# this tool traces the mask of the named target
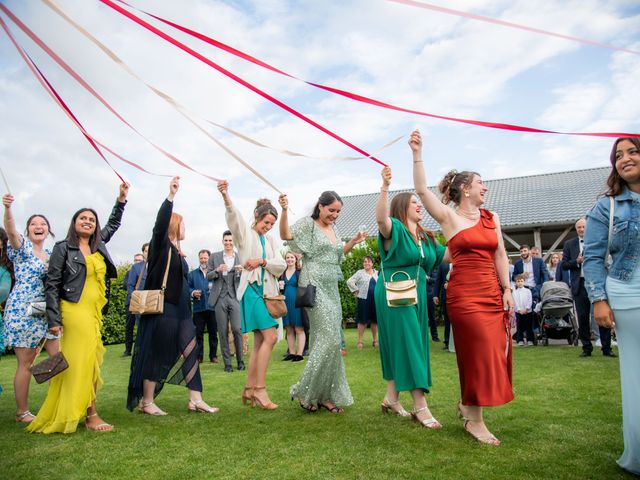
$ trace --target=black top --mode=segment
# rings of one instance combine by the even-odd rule
[[[184,279],[183,264],[181,257],[176,247],[169,241],[168,234],[169,223],[171,218],[173,203],[167,199],[165,199],[158,212],[155,224],[153,230],[152,238],[149,246],[147,274],[144,286],[144,290],[156,290],[161,288],[167,263],[168,251],[171,250],[170,264],[169,271],[165,293],[165,301],[177,305],[179,301]]]

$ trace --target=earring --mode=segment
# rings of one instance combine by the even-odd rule
[[[465,190],[464,195],[464,196],[468,198],[469,196],[470,198],[470,196],[469,192],[466,192]]]

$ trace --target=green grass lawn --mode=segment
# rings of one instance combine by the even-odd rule
[[[192,479],[323,479],[432,478],[436,479],[487,478],[601,479],[634,478],[619,469],[614,461],[622,453],[621,411],[618,360],[602,357],[598,348],[591,359],[578,358],[579,348],[563,346],[517,348],[514,354],[514,385],[516,400],[509,405],[485,410],[486,422],[503,443],[500,447],[482,446],[465,433],[454,413],[459,394],[455,355],[441,350],[441,343],[432,344],[431,357],[434,385],[428,398],[432,411],[445,428],[432,432],[404,418],[382,415],[379,406],[385,392],[378,353],[367,340],[364,351],[356,350],[355,330],[348,330],[347,376],[356,402],[342,415],[304,412],[288,395],[289,386],[298,379],[305,362],[293,363],[280,361],[286,346],[284,341],[277,345],[268,374],[269,394],[281,408],[271,412],[242,406],[239,398],[245,379],[245,372],[224,373],[221,365],[202,364],[205,400],[221,408],[219,415],[188,414],[186,389],[168,384],[156,401],[170,416],[159,418],[126,411],[125,404],[130,359],[121,357],[122,345],[108,346],[102,371],[105,384],[98,397],[99,413],[117,429],[110,433],[93,433],[81,428],[74,434],[27,434],[14,420],[15,407],[11,385],[16,361],[11,355],[0,360],[0,381],[6,390],[0,398],[0,478],[9,479]],[[46,393],[46,385],[31,384],[31,410],[36,412]],[[404,406],[410,409],[408,394],[403,394]]]

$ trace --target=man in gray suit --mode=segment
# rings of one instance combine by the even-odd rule
[[[243,340],[240,328],[240,306],[236,295],[236,291],[240,278],[241,267],[238,256],[234,251],[232,234],[228,230],[223,233],[223,251],[216,252],[211,255],[208,262],[208,270],[207,277],[212,283],[208,301],[210,306],[214,308],[225,372],[233,372],[228,338],[228,325],[231,325],[234,341],[238,370],[245,370],[243,359]]]

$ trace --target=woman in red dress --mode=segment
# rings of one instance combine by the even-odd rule
[[[461,392],[458,414],[464,421],[464,429],[480,442],[497,446],[501,443],[487,428],[483,419],[483,407],[501,405],[513,401],[509,316],[513,310],[513,301],[509,281],[508,260],[503,242],[498,215],[482,208],[487,190],[478,173],[450,171],[438,185],[443,196],[441,201],[427,188],[422,158],[422,140],[418,130],[412,133],[409,143],[413,152],[413,170],[415,190],[429,213],[440,225],[446,239],[453,267],[447,289],[447,308],[454,334]],[[446,207],[449,202],[454,202],[455,208]]]

